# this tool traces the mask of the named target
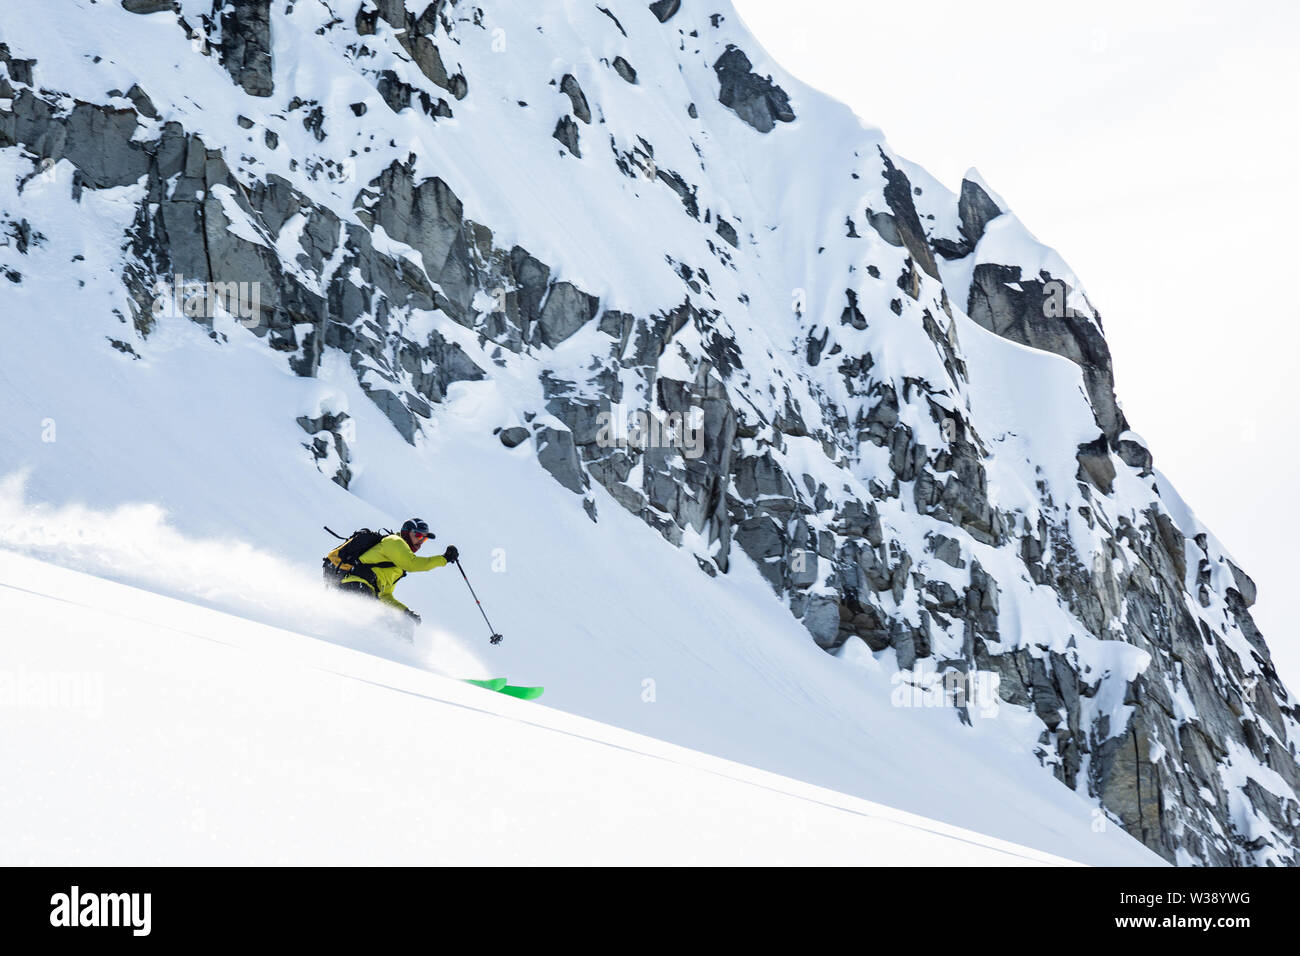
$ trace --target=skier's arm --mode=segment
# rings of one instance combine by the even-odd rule
[[[441,555],[422,557],[413,554],[404,542],[399,538],[387,538],[377,547],[382,555],[382,560],[388,561],[401,570],[408,572],[421,572],[445,566],[448,561]]]

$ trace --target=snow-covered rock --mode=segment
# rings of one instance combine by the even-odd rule
[[[833,652],[856,637],[903,668],[998,675],[1001,698],[1041,720],[1036,759],[1164,858],[1209,864],[1300,863],[1296,701],[1280,683],[1249,613],[1255,586],[1171,489],[1119,408],[1101,319],[1066,263],[1034,237],[973,170],[953,193],[891,150],[879,132],[780,70],[741,26],[728,3],[512,4],[402,0],[268,2],[23,0],[5,5],[0,67],[0,303],[16,312],[31,276],[90,283],[120,327],[104,344],[104,362],[135,354],[144,368],[168,360],[153,344],[164,301],[227,349],[256,336],[296,377],[315,378],[333,355],[348,362],[359,386],[410,446],[436,435],[449,391],[465,382],[493,389],[504,446],[532,445],[539,481],[557,480],[598,525],[605,500],[630,511],[715,577],[749,560],[819,646]],[[353,415],[325,406],[295,419],[320,479],[344,486],[372,463],[352,447]],[[100,264],[52,259],[50,237],[90,221],[120,240]]]

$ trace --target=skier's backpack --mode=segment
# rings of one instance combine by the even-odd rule
[[[385,531],[376,532],[366,528],[361,529],[344,539],[326,527],[326,531],[343,540],[342,544],[326,555],[323,561],[323,576],[327,586],[338,586],[345,577],[350,575],[363,579],[378,595],[379,587],[373,568],[392,568],[393,562],[361,563],[361,556],[378,544],[391,532]]]

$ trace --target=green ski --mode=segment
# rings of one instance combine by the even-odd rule
[[[466,683],[494,691],[502,691],[507,685],[507,678],[495,678],[485,680],[465,679],[461,679]]]
[[[544,687],[538,686],[529,686],[511,685],[507,683],[507,678],[496,678],[487,680],[461,679],[463,682],[521,699],[530,700],[538,698],[544,693]]]

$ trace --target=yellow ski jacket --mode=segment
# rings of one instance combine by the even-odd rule
[[[372,569],[379,586],[377,597],[382,601],[400,610],[407,611],[407,607],[395,598],[393,593],[396,585],[408,572],[422,572],[445,566],[449,562],[441,555],[421,557],[413,553],[403,538],[396,533],[385,537],[376,545],[361,555],[360,560],[363,564],[390,562],[393,567],[376,567]],[[370,587],[369,582],[355,575],[344,576],[341,583],[358,581]]]

